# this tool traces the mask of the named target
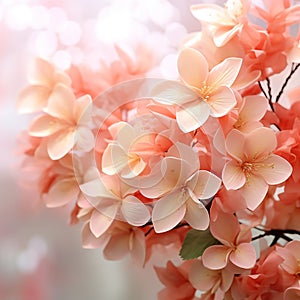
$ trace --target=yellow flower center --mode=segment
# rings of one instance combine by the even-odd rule
[[[202,85],[204,86],[200,87],[198,91],[201,97],[202,97],[204,101],[208,101],[211,93],[211,87],[206,85]]]

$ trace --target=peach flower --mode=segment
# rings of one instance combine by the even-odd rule
[[[200,230],[205,230],[209,224],[209,215],[204,205],[200,200],[204,200],[209,199],[215,195],[220,187],[221,181],[217,176],[205,170],[199,170],[200,165],[198,157],[192,148],[181,143],[177,143],[170,148],[166,157],[162,159],[153,172],[156,176],[149,176],[149,181],[154,183],[147,188],[142,188],[141,193],[145,196],[152,199],[159,198],[154,206],[152,214],[152,220],[156,233],[165,232],[173,228],[183,219],[187,221],[193,228]]]
[[[263,200],[267,193],[269,185],[276,185],[285,181],[292,174],[292,167],[285,159],[272,153],[276,149],[277,143],[275,132],[272,129],[261,127],[254,130],[248,134],[244,134],[234,128],[227,136],[225,145],[227,151],[230,156],[230,160],[226,164],[223,169],[222,178],[226,189],[231,189],[236,190],[240,189],[249,209],[254,211]]]
[[[57,84],[49,98],[48,103],[44,110],[46,114],[41,115],[34,119],[29,129],[29,134],[36,137],[42,137],[47,138],[47,148],[49,156],[53,160],[59,159],[66,155],[76,145],[80,149],[87,151],[90,151],[94,145],[94,136],[89,126],[91,118],[91,105],[92,101],[89,95],[86,95],[76,99],[71,89],[63,84]]]
[[[250,269],[255,265],[256,259],[256,255],[255,250],[251,243],[251,232],[245,228],[240,226],[237,218],[231,214],[228,214],[219,212],[216,220],[210,223],[210,230],[213,236],[219,240],[223,245],[214,245],[206,248],[202,256],[203,265],[207,268],[213,270],[220,270],[227,266],[229,262],[238,267],[244,269]]]
[[[136,190],[132,188],[125,183],[121,181],[119,177],[115,176],[102,175],[102,176],[84,183],[80,185],[81,191],[87,196],[91,206],[94,208],[90,218],[90,228],[95,237],[101,236],[111,225],[115,219],[119,219],[125,221],[134,226],[143,226],[150,218],[150,213],[147,207],[135,196],[133,194]]]
[[[230,87],[234,82],[237,77],[241,67],[242,62],[242,58],[228,58],[216,66],[209,70],[207,61],[203,55],[195,49],[189,48],[185,48],[180,52],[178,60],[178,70],[181,78],[189,89],[168,82],[163,83],[156,88],[153,92],[154,99],[159,102],[167,105],[174,104],[178,105],[176,113],[176,118],[179,126],[183,132],[190,132],[198,128],[204,124],[210,115],[214,117],[220,117],[226,115],[236,104],[236,99],[233,91]]]
[[[36,58],[34,63],[31,67],[29,74],[29,81],[30,85],[22,91],[19,97],[18,105],[18,109],[20,113],[31,113],[35,112],[40,111],[47,106],[48,100],[54,89],[57,84],[63,84],[69,86],[71,85],[71,80],[69,76],[65,73],[56,69],[51,63],[40,58]]]

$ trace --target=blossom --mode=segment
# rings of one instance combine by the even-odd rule
[[[210,294],[215,294],[217,298],[223,298],[226,291],[230,288],[234,278],[234,272],[230,268],[226,268],[219,270],[213,270],[206,268],[203,264],[202,259],[194,261],[191,267],[189,275],[189,279],[192,284],[197,290],[204,291]]]
[[[47,147],[48,153],[51,159],[56,160],[61,158],[67,154],[75,145],[80,149],[85,149],[87,152],[93,148],[94,141],[94,137],[89,127],[91,115],[91,99],[89,95],[86,95],[76,99],[70,88],[62,84],[57,84],[48,100],[47,107],[43,109],[46,113],[41,115],[34,119],[29,129],[30,135],[38,137],[47,137]]]
[[[154,184],[146,188],[141,188],[141,193],[145,196],[152,199],[158,198],[158,201],[155,203],[152,214],[152,220],[156,233],[165,232],[173,228],[183,219],[187,221],[193,228],[203,230],[207,228],[209,224],[209,215],[204,205],[200,200],[208,199],[214,196],[220,187],[221,181],[217,176],[205,170],[199,170],[199,161],[193,149],[181,143],[177,143],[170,148],[166,157],[162,159],[160,164],[158,164],[154,172],[155,176],[149,178]],[[176,156],[177,150],[181,157]]]
[[[47,61],[40,58],[36,58],[33,65],[31,67],[29,78],[30,85],[22,91],[19,97],[18,105],[18,109],[20,113],[31,113],[35,112],[40,111],[47,106],[48,99],[51,95],[57,84],[63,84],[69,86],[71,85],[71,80],[69,76],[65,73],[56,69],[53,64],[52,64]]]
[[[251,233],[247,230],[242,229],[239,224],[237,218],[230,214],[223,213],[219,212],[217,219],[210,223],[210,230],[213,236],[219,240],[223,245],[214,245],[206,248],[202,256],[203,265],[207,268],[213,270],[218,270],[223,269],[227,265],[229,261],[236,266],[243,269],[249,269],[253,267],[256,261],[256,255],[254,247],[250,244],[251,237]]]
[[[235,129],[230,132],[226,139],[226,150],[230,156],[230,160],[224,166],[222,174],[222,179],[226,189],[231,189],[235,190],[242,189],[242,193],[249,209],[254,210],[263,200],[267,193],[269,185],[276,185],[282,183],[291,175],[292,169],[291,165],[283,158],[271,153],[276,149],[277,143],[275,134],[272,129],[262,127],[254,130],[246,135]]]
[[[92,232],[90,228],[89,221],[85,223],[82,230],[82,243],[84,248],[88,249],[103,248],[103,253],[104,257],[108,260],[120,260],[130,253],[133,262],[140,266],[144,266],[146,252],[145,243],[145,238],[144,234],[141,229],[132,226],[127,223],[115,220],[110,227],[104,234],[97,238],[95,236]]]
[[[183,132],[189,132],[195,130],[205,123],[209,116],[220,117],[226,115],[236,104],[235,95],[230,87],[234,82],[239,72],[243,60],[239,58],[228,58],[219,64],[215,66],[209,71],[208,65],[204,56],[199,52],[191,48],[185,48],[180,53],[178,59],[178,70],[181,78],[189,89],[184,88],[179,85],[175,86],[167,82],[160,85],[153,91],[154,100],[164,104],[174,104],[178,105],[176,113],[176,118],[179,126]]]
[[[124,178],[132,178],[141,174],[145,169],[149,160],[156,156],[163,155],[165,151],[169,148],[172,143],[168,138],[164,136],[163,132],[166,128],[161,126],[162,134],[151,131],[143,130],[138,129],[125,122],[118,122],[109,127],[109,130],[114,139],[113,143],[109,143],[104,152],[102,158],[102,168],[103,172],[109,175],[119,174]]]
[[[112,176],[102,175],[102,176],[81,184],[80,188],[87,197],[92,207],[94,207],[90,219],[90,228],[95,237],[99,237],[110,227],[114,220],[118,218],[123,221],[125,221],[134,226],[143,226],[150,218],[150,213],[148,209],[134,194],[135,190],[122,181],[116,176]]]
[[[164,284],[165,288],[158,294],[158,300],[172,299],[177,300],[183,299],[188,300],[194,300],[195,288],[191,284],[188,277],[189,271],[191,264],[189,261],[185,262],[178,267],[177,267],[169,260],[165,268],[155,267],[155,271],[160,281]]]
[[[193,5],[191,9],[192,13],[197,19],[203,23],[211,26],[211,28],[216,46],[220,47],[227,43],[231,39],[236,35],[244,30],[244,34],[251,36],[254,30],[248,24],[247,13],[250,7],[250,0],[228,0],[225,4],[225,9],[215,4],[201,4]]]

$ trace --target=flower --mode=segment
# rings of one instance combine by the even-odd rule
[[[185,262],[178,267],[177,267],[170,261],[167,262],[166,268],[154,267],[157,275],[160,281],[164,284],[165,288],[158,294],[158,300],[172,299],[177,300],[185,299],[186,300],[194,300],[195,288],[191,284],[188,277],[189,271],[191,265],[190,262]]]
[[[163,83],[155,88],[153,92],[153,96],[156,101],[165,104],[177,104],[176,118],[179,126],[183,132],[190,132],[198,128],[205,123],[209,116],[220,117],[226,115],[236,104],[236,99],[233,90],[230,88],[236,79],[242,64],[242,59],[238,58],[228,58],[219,64],[215,66],[209,71],[207,62],[204,56],[199,52],[191,48],[186,48],[180,51],[178,59],[178,70],[181,78],[189,89],[183,87],[179,85],[175,85],[169,82]]]
[[[34,63],[31,69],[29,79],[30,85],[22,91],[19,97],[18,105],[18,109],[20,113],[31,113],[40,111],[47,106],[48,99],[51,95],[57,84],[63,84],[69,86],[71,85],[71,80],[69,76],[65,73],[56,69],[52,64],[47,61],[40,58],[36,58]]]
[[[99,237],[110,227],[114,220],[118,218],[123,221],[127,222],[131,225],[136,226],[141,226],[147,223],[150,218],[150,213],[147,207],[135,196],[134,197],[135,190],[122,181],[116,176],[112,176],[102,175],[102,176],[84,183],[80,185],[80,189],[87,197],[93,209],[90,219],[90,228],[95,237]]]
[[[220,270],[227,266],[229,261],[236,266],[243,269],[249,269],[253,267],[256,261],[256,255],[254,247],[250,244],[251,236],[250,230],[242,230],[238,222],[237,218],[230,214],[223,213],[219,212],[217,219],[210,223],[210,230],[213,236],[219,240],[223,245],[214,245],[206,248],[202,256],[203,265],[210,270]]]
[[[156,183],[147,188],[141,188],[141,193],[145,196],[152,199],[159,198],[154,206],[152,214],[152,220],[154,228],[157,233],[165,232],[173,228],[183,219],[189,223],[194,228],[200,230],[205,230],[209,224],[209,215],[204,205],[200,200],[209,199],[215,195],[220,187],[221,181],[217,176],[205,170],[199,170],[199,161],[193,149],[181,143],[177,143],[169,149],[168,154],[161,162],[153,172],[156,176],[150,177],[151,182]],[[180,157],[175,157],[178,150]]]
[[[62,84],[57,84],[48,100],[48,105],[43,109],[46,113],[35,118],[30,127],[29,134],[36,137],[47,137],[47,148],[49,156],[53,160],[59,159],[66,155],[75,145],[80,149],[85,149],[85,151],[90,151],[94,145],[94,137],[89,126],[91,115],[91,103],[92,101],[89,95],[86,95],[76,99],[70,88]]]
[[[275,134],[273,130],[265,127],[261,127],[252,131],[248,134],[244,134],[234,128],[227,136],[225,145],[227,151],[230,156],[229,160],[224,166],[222,174],[222,180],[227,190],[231,189],[235,190],[242,189],[242,193],[249,209],[254,210],[263,200],[267,193],[269,185],[276,185],[282,183],[291,175],[292,169],[291,165],[283,158],[271,153],[276,149],[277,143]]]

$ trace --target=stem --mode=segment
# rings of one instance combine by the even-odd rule
[[[276,244],[279,239],[281,238],[288,242],[292,241],[293,239],[285,235],[288,234],[295,234],[300,235],[300,231],[294,230],[290,229],[292,230],[287,229],[287,230],[276,229],[272,229],[267,231],[266,231],[262,234],[259,235],[252,238],[252,241],[262,238],[266,236],[274,236],[274,238],[271,244],[271,246]],[[265,230],[258,228],[254,228],[261,231],[263,231]]]
[[[278,102],[284,91],[284,90],[286,87],[289,81],[292,77],[293,75],[300,66],[300,63],[296,64],[296,66],[293,62],[289,76],[287,77],[278,94],[276,98],[275,102]]]
[[[269,98],[268,97],[269,101],[273,102],[272,101],[272,95],[271,91],[272,91],[271,87],[271,83],[269,78],[268,77],[266,78],[268,90]]]
[[[268,90],[268,95],[266,92],[263,88],[263,87],[260,81],[258,82],[259,86],[265,97],[267,99],[269,103],[269,105],[272,111],[274,112],[274,108],[272,100],[271,87],[269,78],[265,79],[267,80]]]

